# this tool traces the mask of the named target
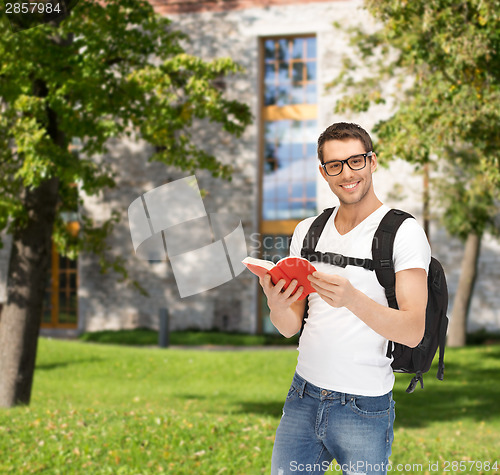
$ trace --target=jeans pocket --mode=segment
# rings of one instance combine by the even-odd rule
[[[291,385],[287,395],[286,400],[288,400],[294,397],[294,395],[297,395],[298,391],[296,387],[295,387],[293,383]]]
[[[380,417],[387,416],[391,409],[392,393],[385,394],[387,395],[373,397],[365,396],[354,396],[351,400],[351,409],[357,414],[366,417]]]

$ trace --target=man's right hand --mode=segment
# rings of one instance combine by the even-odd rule
[[[303,286],[296,289],[298,282],[296,279],[292,280],[289,286],[284,291],[284,287],[286,284],[286,280],[284,279],[279,280],[275,285],[272,283],[270,274],[266,274],[263,278],[259,278],[259,281],[267,298],[268,305],[271,311],[276,310],[278,311],[287,309],[291,305],[298,300],[304,290]]]
[[[259,280],[267,299],[268,305],[270,309],[270,319],[273,324],[283,336],[289,338],[297,333],[301,328],[303,316],[305,308],[306,300],[298,300],[303,291],[303,285],[296,289],[298,281],[293,280],[286,290],[282,290],[287,282],[282,278],[275,286],[271,280],[271,276],[268,274]]]

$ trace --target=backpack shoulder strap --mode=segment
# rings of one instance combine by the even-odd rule
[[[380,284],[384,287],[389,306],[398,309],[395,292],[395,277],[393,261],[393,249],[395,237],[398,229],[405,220],[414,216],[397,209],[391,209],[383,218],[376,230],[372,244],[372,260],[378,264],[375,268],[377,278]]]
[[[336,207],[326,209],[314,220],[304,238],[301,253],[302,258],[311,252],[314,252],[322,232],[327,222],[332,215]],[[304,327],[308,314],[308,303],[309,295],[306,299],[306,304],[302,320],[301,328],[299,334],[302,335]]]
[[[327,222],[332,215],[335,209],[335,207],[325,209],[320,215],[318,215],[311,225],[303,241],[302,250],[301,254],[304,254],[306,250],[314,252],[322,232]]]

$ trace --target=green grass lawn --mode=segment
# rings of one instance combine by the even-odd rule
[[[291,348],[230,351],[217,351],[141,348],[40,339],[32,402],[29,407],[0,411],[0,473],[87,474],[250,474],[269,473],[274,435],[295,366],[297,353]],[[447,349],[445,381],[438,382],[431,373],[425,376],[425,388],[407,396],[404,391],[410,379],[409,375],[398,375],[395,393],[397,414],[392,458],[393,473],[500,473],[492,468],[494,461],[500,463],[500,345]]]

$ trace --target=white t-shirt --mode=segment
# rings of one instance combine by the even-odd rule
[[[298,374],[311,383],[322,388],[352,394],[368,396],[380,396],[392,390],[394,379],[390,359],[386,357],[387,339],[377,333],[345,307],[337,308],[332,307],[322,300],[316,292],[309,295],[309,308],[307,321],[300,339],[297,369]],[[372,258],[371,251],[373,237],[380,222],[390,208],[384,204],[344,236],[339,234],[334,223],[338,208],[336,208],[321,235],[315,250],[323,252],[333,252],[347,256],[362,258]],[[398,230],[395,238],[393,256],[395,272],[413,268],[424,268],[427,273],[430,260],[430,247],[424,231],[414,219],[406,219]],[[388,306],[383,287],[379,284],[375,272],[359,267],[349,265],[344,268],[315,262],[315,266],[318,271],[339,275],[348,279],[353,286],[378,303]],[[300,256],[304,238],[315,217],[310,217],[299,223],[294,232],[290,249],[290,256]]]

